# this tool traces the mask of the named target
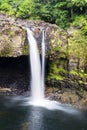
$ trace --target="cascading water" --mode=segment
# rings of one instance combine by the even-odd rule
[[[41,102],[43,100],[44,96],[44,92],[42,86],[42,82],[41,69],[40,58],[38,50],[37,43],[33,35],[33,32],[29,29],[27,27],[27,32],[28,38],[30,49],[29,48],[30,53],[30,57],[31,71],[31,99],[33,103]],[[44,66],[43,67],[44,69]]]
[[[58,102],[45,99],[44,96],[44,79],[45,69],[44,71],[45,67],[45,32],[43,29],[42,36],[42,70],[41,67],[40,58],[38,49],[36,40],[35,39],[33,35],[33,32],[29,29],[27,27],[26,31],[27,29],[27,35],[29,43],[30,60],[31,68],[31,98],[28,102],[28,104],[36,106],[45,107],[45,108],[53,110],[54,109],[60,110],[70,113],[74,114],[75,112],[75,114],[78,113],[76,110],[72,109],[70,109],[66,106]]]
[[[43,97],[44,95],[44,81],[45,69],[45,30],[43,30],[42,33],[42,45],[41,43],[42,47],[42,84],[40,85],[42,85]]]

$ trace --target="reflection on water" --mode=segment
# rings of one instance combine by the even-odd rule
[[[42,109],[33,107],[31,107],[30,112],[29,120],[31,121],[30,128],[29,126],[30,130],[35,130],[37,126],[37,130],[43,130],[43,113]]]
[[[50,110],[46,109],[43,107],[38,107],[28,106],[30,105],[24,106],[20,104],[22,104],[26,101],[17,99],[14,100],[10,98],[12,97],[8,98],[2,98],[1,96],[0,101],[0,130],[87,130],[87,111],[81,111],[77,114],[71,114],[64,111],[58,110]],[[68,108],[68,110],[71,108],[67,106],[66,108],[64,109]],[[64,105],[62,106],[64,107]]]

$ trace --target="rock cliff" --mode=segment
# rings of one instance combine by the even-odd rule
[[[55,48],[59,43],[59,40],[63,46],[64,42],[65,43],[64,41],[66,36],[65,31],[61,29],[57,26],[52,24],[46,23],[43,21],[33,21],[17,19],[8,17],[4,14],[0,14],[0,57],[15,57],[23,55],[28,55],[28,44],[27,40],[26,27],[30,28],[33,32],[35,37],[36,38],[39,45],[41,44],[42,32],[43,28],[46,32],[46,45],[51,51],[51,48]],[[64,34],[64,39],[63,37]]]

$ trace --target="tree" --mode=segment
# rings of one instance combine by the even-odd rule
[[[85,8],[85,13],[87,13],[87,0],[72,0],[75,6],[78,7],[79,7],[80,11],[84,11]]]
[[[51,3],[44,5],[43,5],[41,9],[41,18],[46,21],[49,22],[49,20],[52,24],[54,21],[53,13],[53,9],[50,4]]]
[[[0,11],[2,12],[6,12],[10,15],[13,15],[14,13],[13,9],[12,9],[11,5],[10,5],[7,3],[2,3],[0,7]]]
[[[19,6],[18,11],[16,15],[17,17],[24,18],[30,18],[32,16],[33,12],[32,11],[34,7],[34,1],[32,0],[26,0]]]
[[[55,21],[55,23],[59,26],[63,28],[67,27],[69,24],[69,14],[66,6],[66,2],[58,2],[60,3],[56,3],[54,7],[53,14]]]

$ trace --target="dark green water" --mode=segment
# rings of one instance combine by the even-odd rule
[[[87,111],[79,111],[79,113],[77,114],[70,114],[66,112],[59,110],[49,110],[44,108],[29,106],[30,105],[25,106],[21,105],[25,101],[21,100],[17,101],[13,100],[9,100],[12,98],[6,98],[0,97],[0,130],[87,130]],[[71,109],[70,107],[69,109]]]

